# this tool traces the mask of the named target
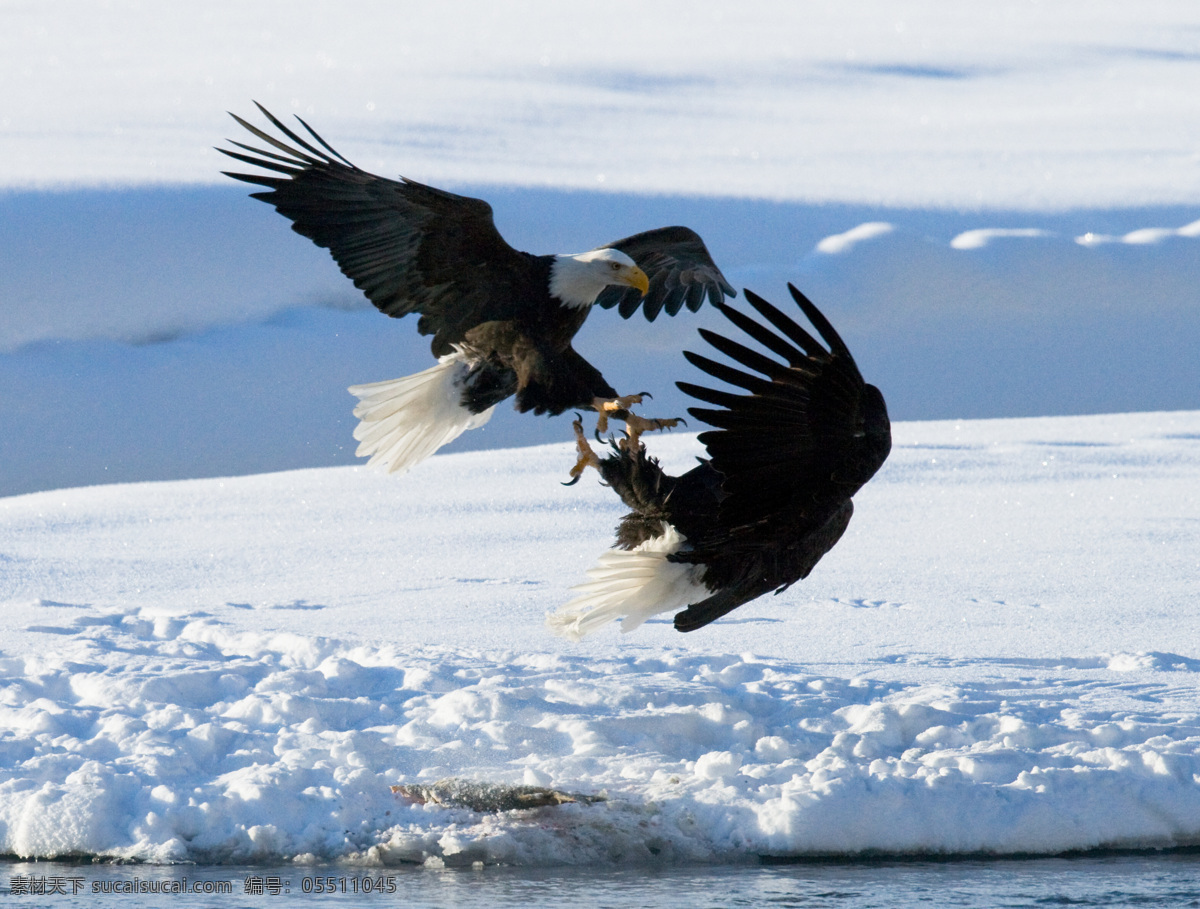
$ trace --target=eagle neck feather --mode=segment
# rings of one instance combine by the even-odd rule
[[[587,309],[592,305],[606,285],[597,283],[594,270],[578,255],[556,255],[551,260],[549,289],[552,296],[565,306],[574,309]]]

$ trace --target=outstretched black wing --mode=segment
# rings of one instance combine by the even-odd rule
[[[418,327],[422,334],[435,334],[434,354],[446,354],[468,329],[486,321],[511,318],[525,296],[539,259],[511,248],[495,228],[491,206],[482,200],[457,195],[405,179],[393,180],[367,173],[346,160],[297,117],[314,142],[301,138],[262,106],[257,107],[292,145],[233,115],[237,122],[274,151],[230,141],[249,154],[220,148],[225,155],[275,173],[260,174],[226,173],[235,179],[269,188],[252,196],[269,203],[293,222],[293,229],[329,250],[345,275],[385,314],[399,318],[413,311],[422,315]]]
[[[627,319],[641,306],[647,320],[652,322],[662,310],[673,316],[685,305],[692,311],[698,310],[706,298],[715,304],[721,303],[725,295],[736,296],[736,292],[716,266],[700,236],[689,228],[677,226],[648,231],[599,247],[617,249],[631,257],[650,279],[649,289],[644,298],[637,289],[612,286],[605,289],[595,302],[603,308],[617,308],[621,316]]]
[[[685,355],[691,363],[713,377],[748,392],[743,395],[682,382],[678,386],[689,395],[721,409],[689,407],[690,414],[716,428],[699,435],[709,452],[712,466],[722,475],[722,494],[716,526],[687,558],[707,565],[706,583],[722,592],[676,616],[676,628],[693,630],[764,592],[804,577],[841,536],[852,512],[851,496],[877,472],[891,450],[890,424],[881,392],[865,382],[843,341],[813,303],[789,283],[791,295],[828,346],[828,350],[797,323],[768,302],[747,290],[745,297],[770,326],[719,303],[722,313],[737,327],[784,362],[710,331],[700,331],[706,341],[737,364],[733,367],[688,351]]]

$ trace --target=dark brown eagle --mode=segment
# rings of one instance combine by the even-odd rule
[[[593,304],[616,309],[627,319],[639,308],[651,322],[662,310],[673,316],[684,306],[695,312],[707,298],[716,304],[734,292],[712,260],[700,236],[684,226],[651,230],[575,255],[535,255],[513,249],[496,229],[490,204],[401,178],[393,181],[356,168],[297,117],[309,138],[303,138],[258,105],[286,142],[233,115],[235,120],[267,147],[254,147],[230,140],[242,152],[219,148],[224,154],[268,171],[264,174],[227,173],[230,177],[269,188],[253,194],[292,221],[294,230],[330,251],[340,268],[381,312],[396,318],[418,313],[418,332],[433,336],[431,348],[439,363],[417,375],[350,388],[361,399],[354,412],[361,421],[354,434],[361,443],[357,453],[393,472],[406,470],[466,430],[486,423],[497,403],[514,395],[516,410],[555,415],[569,409],[596,407],[603,421],[609,414],[628,420],[633,431],[672,425],[677,421],[640,419],[627,410],[640,396],[622,397],[570,344]]]
[[[890,423],[881,391],[865,383],[846,345],[813,303],[789,283],[791,295],[828,346],[828,350],[782,311],[748,290],[744,293],[765,324],[722,303],[715,304],[731,323],[784,362],[711,331],[699,332],[708,343],[739,365],[733,367],[687,351],[686,359],[709,375],[745,391],[746,395],[677,382],[688,395],[720,409],[691,407],[688,413],[715,428],[698,435],[710,456],[681,477],[665,474],[640,441],[621,440],[604,459],[595,455],[576,422],[581,459],[573,474],[594,465],[631,511],[619,523],[616,543],[588,573],[589,581],[575,588],[579,595],[547,619],[554,631],[575,640],[614,619],[623,617],[622,630],[632,630],[654,614],[687,607],[673,617],[676,630],[693,631],[773,589],[777,593],[806,576],[843,535],[853,512],[852,496],[879,470],[891,450]]]

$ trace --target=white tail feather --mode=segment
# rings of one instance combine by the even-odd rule
[[[414,375],[392,380],[353,386],[348,389],[361,400],[353,412],[361,421],[352,434],[360,443],[355,454],[370,457],[369,466],[379,465],[390,473],[400,473],[408,470],[466,431],[483,425],[490,419],[495,407],[475,415],[461,404],[462,382],[471,368],[464,355],[458,350],[440,358],[435,366]]]
[[[662,535],[648,540],[632,550],[610,549],[600,556],[595,566],[586,572],[589,581],[571,588],[580,594],[547,617],[546,624],[555,634],[576,641],[607,623],[622,617],[621,632],[630,632],[654,614],[672,611],[708,597],[711,593],[701,582],[703,566],[669,561],[666,555],[679,551],[687,540],[672,526],[664,522]]]

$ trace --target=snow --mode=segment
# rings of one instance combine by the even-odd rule
[[[538,0],[498,6],[473,1],[397,8],[384,0],[359,0],[345,5],[217,2],[195,6],[147,7],[133,0],[67,0],[51,18],[33,4],[8,3],[0,11],[0,84],[23,85],[36,76],[38,91],[13,91],[0,122],[7,158],[3,182],[16,187],[219,181],[213,144],[236,129],[224,111],[245,112],[252,97],[274,110],[301,114],[364,168],[429,180],[867,203],[874,205],[1056,209],[1085,206],[1122,207],[1200,202],[1198,150],[1189,124],[1200,112],[1194,86],[1200,61],[1195,10],[1187,0],[1070,4],[999,0],[979,9],[945,0],[824,0],[802,4],[615,0],[595,9]]]
[[[862,493],[848,534],[807,581],[685,637],[661,617],[624,636],[612,625],[584,644],[564,643],[541,625],[610,542],[620,503],[596,482],[559,486],[573,460],[570,445],[438,456],[399,480],[364,468],[329,468],[245,477],[51,491],[0,499],[4,632],[0,851],[35,857],[82,852],[159,861],[239,862],[270,859],[533,864],[685,860],[731,862],[759,855],[894,853],[1034,853],[1106,847],[1176,846],[1200,842],[1200,730],[1195,587],[1200,549],[1200,412],[897,425],[894,455]],[[501,813],[408,802],[389,788],[449,778],[607,795],[605,801]],[[674,470],[701,450],[692,434],[651,440]]]
[[[1199,153],[1191,133],[1200,42],[1191,3],[1023,3],[610,4],[583,30],[574,4],[490,4],[277,3],[158,7],[114,2],[0,5],[0,84],[17,86],[0,117],[0,231],[0,854],[210,862],[614,864],[874,853],[1031,853],[1200,844],[1200,650],[1196,578],[1200,573]],[[610,544],[620,503],[591,476],[568,489],[570,423],[504,413],[399,479],[355,465],[351,385],[415,373],[433,363],[411,322],[382,319],[284,220],[221,179],[219,145],[255,97],[281,114],[299,113],[358,165],[488,197],[513,245],[540,253],[579,250],[657,225],[697,228],[732,282],[781,303],[792,280],[823,308],[889,402],[897,444],[881,473],[859,493],[848,533],[806,581],[684,636],[662,615],[623,636],[615,623],[574,644],[543,627]],[[720,317],[704,312],[648,325],[597,313],[577,344],[621,391],[653,390],[652,417],[681,413],[682,350]],[[523,784],[600,797],[520,812],[412,800],[391,788],[445,781],[498,797]],[[648,439],[669,470],[684,470],[702,450],[686,431]]]
[[[18,240],[0,282],[7,309],[0,325],[0,495],[111,482],[182,479],[356,463],[352,386],[416,374],[436,363],[411,319],[385,320],[339,274],[326,253],[294,234],[279,216],[237,190],[133,197],[124,215],[121,192],[94,199],[24,196],[9,224]],[[779,304],[787,300],[786,282],[797,283],[849,339],[862,371],[885,392],[893,419],[917,420],[1197,409],[1200,405],[1200,319],[1196,318],[1195,289],[1200,278],[1200,238],[1179,231],[1196,221],[1197,212],[1174,212],[1168,222],[1147,211],[1083,212],[1044,222],[1038,235],[1004,233],[1030,227],[1024,215],[877,212],[732,201],[704,205],[680,200],[514,193],[490,197],[505,209],[501,227],[516,244],[536,251],[575,248],[677,221],[697,227],[732,283]],[[677,416],[691,403],[673,385],[700,375],[685,362],[681,349],[703,349],[695,329],[724,321],[714,311],[704,310],[650,323],[602,311],[592,314],[574,346],[623,394],[650,390],[647,416]],[[485,427],[466,432],[452,444],[459,451],[569,440],[571,414],[555,419],[518,415],[505,403]],[[1154,243],[1080,242],[1080,238],[1137,234],[1174,223]],[[74,219],[89,206],[88,237],[81,236]],[[41,203],[55,219],[26,216]],[[187,214],[182,223],[170,221],[175,207]],[[143,263],[168,262],[162,275]],[[81,250],[78,262],[59,252]]]

